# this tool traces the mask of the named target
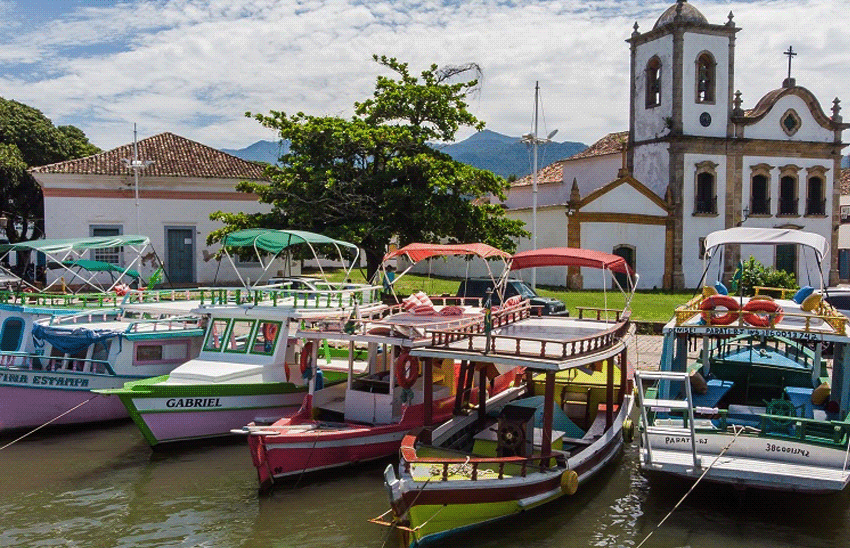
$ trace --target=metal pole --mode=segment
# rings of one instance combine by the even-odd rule
[[[137,130],[135,122],[134,125],[133,164],[134,182],[135,208],[136,210],[136,234],[141,234],[140,226],[139,199],[139,163],[137,141]]]
[[[538,193],[538,108],[539,86],[539,81],[536,81],[535,88],[534,115],[534,129],[532,137],[533,141],[533,203],[532,226],[532,246],[535,251],[537,248],[537,215]],[[532,280],[531,284],[532,288],[536,290],[536,268],[532,268]]]

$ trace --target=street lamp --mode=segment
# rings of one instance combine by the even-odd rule
[[[535,86],[534,121],[534,132],[522,135],[521,142],[532,145],[533,149],[533,170],[532,174],[533,190],[532,231],[532,249],[537,250],[537,230],[538,178],[538,149],[539,145],[549,143],[554,135],[559,131],[556,129],[550,132],[546,138],[538,138],[538,114],[539,92],[539,80]],[[532,289],[536,289],[536,268],[532,268]]]
[[[136,124],[134,123],[133,159],[124,158],[122,160],[128,168],[132,170],[134,175],[134,188],[136,215],[136,234],[141,235],[140,225],[139,202],[139,170],[143,169],[155,162],[152,160],[139,160],[138,156],[137,135]]]

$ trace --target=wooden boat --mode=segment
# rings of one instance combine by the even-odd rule
[[[802,291],[793,297],[794,291],[757,288],[755,297],[717,295],[711,286],[675,310],[674,316],[664,328],[663,354],[659,372],[638,372],[637,381],[641,395],[640,467],[647,473],[713,481],[743,488],[749,487],[817,493],[843,490],[850,479],[847,456],[850,451],[850,386],[847,317],[834,310],[817,292],[804,299]],[[803,256],[813,256],[818,271],[829,246],[822,236],[797,230],[736,228],[712,233],[706,238],[707,270],[725,245],[758,246],[794,245],[804,249]],[[826,344],[835,345],[831,378],[822,351]],[[764,293],[773,293],[776,298],[766,298]]]
[[[500,374],[490,369],[489,377],[475,385],[473,372],[466,363],[463,368],[456,367],[453,359],[441,362],[425,376],[419,375],[418,359],[410,356],[410,350],[428,343],[431,331],[456,328],[483,330],[485,311],[478,302],[468,304],[463,297],[427,297],[427,305],[417,296],[417,307],[402,302],[370,317],[353,321],[345,331],[330,331],[321,323],[298,330],[296,337],[316,342],[331,339],[343,344],[350,352],[349,373],[344,392],[309,395],[298,413],[267,426],[250,425],[236,432],[247,433],[249,446],[262,490],[267,489],[286,477],[385,457],[396,453],[405,434],[415,427],[440,424],[452,416],[459,377],[463,379],[461,389],[464,401],[456,403],[459,408],[476,403],[480,386],[487,385],[490,394],[500,393],[511,387],[520,371],[512,369]],[[426,258],[442,256],[467,256],[482,259],[497,258],[504,262],[510,255],[483,244],[436,245],[432,244],[412,244],[386,255],[384,263],[403,255],[413,264]],[[505,323],[528,312],[528,303],[518,302],[498,312],[496,321]],[[355,377],[355,358],[360,354],[368,365],[363,376]]]
[[[372,522],[399,528],[404,546],[417,546],[535,508],[573,492],[619,455],[624,442],[624,424],[632,408],[630,369],[627,362],[627,339],[631,334],[629,306],[634,284],[624,291],[623,309],[582,310],[579,317],[527,316],[483,331],[462,329],[433,332],[430,344],[410,351],[424,361],[426,377],[437,362],[447,359],[499,368],[524,367],[531,395],[521,399],[507,391],[490,397],[475,413],[458,413],[442,426],[416,429],[403,438],[398,473],[389,465],[383,475],[392,510]],[[512,269],[551,266],[581,266],[622,273],[632,282],[631,271],[621,257],[587,250],[560,248],[524,252],[513,256]],[[543,394],[536,394],[534,378],[542,380]]]
[[[318,356],[323,343],[308,345],[294,335],[300,323],[315,324],[322,322],[340,326],[361,316],[375,314],[386,308],[379,300],[381,287],[377,286],[301,279],[297,290],[287,281],[268,286],[253,286],[249,302],[242,304],[204,304],[194,312],[208,316],[204,341],[198,357],[178,366],[168,375],[128,383],[122,388],[101,392],[118,396],[150,445],[232,436],[231,431],[251,422],[269,423],[297,412],[308,391],[318,394],[323,390],[338,391],[349,372],[348,361],[328,355],[327,363],[319,363]],[[268,230],[264,231],[242,231],[227,236],[222,243],[225,249],[235,245],[250,246],[274,256],[289,252],[293,245],[307,246],[317,257],[316,246],[329,246],[342,253],[343,248],[357,252],[356,246],[320,235],[301,231]]]

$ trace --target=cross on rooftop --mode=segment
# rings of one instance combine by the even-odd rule
[[[792,46],[789,46],[789,50],[783,53],[788,56],[788,78],[790,82],[791,76],[791,62],[793,57],[797,55],[797,53],[793,51]]]

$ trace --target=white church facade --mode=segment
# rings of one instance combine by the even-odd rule
[[[735,90],[735,42],[738,31],[731,13],[724,24],[711,24],[695,7],[680,0],[661,15],[651,30],[641,33],[637,24],[629,39],[631,60],[629,131],[609,134],[583,152],[540,170],[536,190],[528,176],[513,183],[506,204],[508,216],[525,220],[530,230],[533,195],[537,192],[537,247],[561,246],[582,247],[620,254],[641,273],[640,289],[697,287],[702,273],[702,242],[707,233],[735,226],[796,228],[823,234],[831,244],[828,284],[839,282],[838,259],[839,187],[842,131],[850,126],[842,122],[838,98],[827,115],[814,95],[789,75],[779,88],[769,91],[751,109],[744,109],[741,94]],[[751,255],[768,265],[794,272],[803,284],[813,275],[800,269],[804,263],[794,249],[750,247],[726,258],[730,266]],[[598,289],[602,282],[577,270],[537,275],[538,283]],[[520,249],[528,249],[532,244],[527,240],[520,242]]]

